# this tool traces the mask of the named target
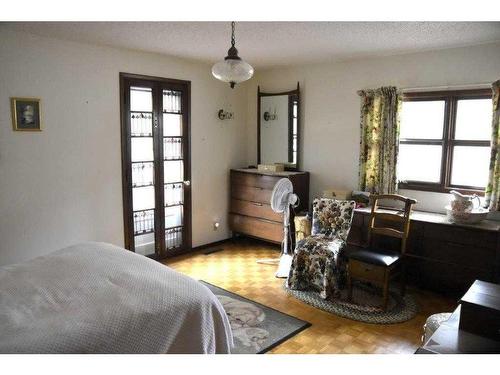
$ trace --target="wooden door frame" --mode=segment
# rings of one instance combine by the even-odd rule
[[[128,213],[133,212],[132,191],[130,187],[132,180],[130,165],[131,160],[130,127],[130,120],[127,114],[130,104],[127,98],[126,91],[129,85],[137,84],[139,86],[149,83],[153,91],[161,89],[164,84],[168,84],[170,89],[178,89],[184,91],[183,100],[183,127],[184,147],[183,153],[184,175],[184,181],[191,181],[191,139],[190,134],[191,124],[191,81],[119,72],[120,98],[121,159],[122,169],[122,192],[125,248],[135,252],[134,239],[134,228],[133,217]],[[165,249],[155,250],[155,255],[151,258],[162,258],[176,255],[192,250],[192,195],[191,184],[188,186],[184,185],[183,220],[183,248],[173,250],[167,254]],[[163,123],[162,116],[158,116],[159,131],[162,131]],[[155,238],[157,233],[155,219]],[[163,160],[161,160],[161,168],[163,168]]]

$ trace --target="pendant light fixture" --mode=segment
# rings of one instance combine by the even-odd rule
[[[217,63],[212,67],[212,73],[214,77],[224,82],[228,82],[233,89],[236,84],[248,80],[253,76],[254,71],[253,67],[238,56],[238,51],[235,46],[235,21],[230,24],[232,28],[231,45],[227,55],[224,60]]]

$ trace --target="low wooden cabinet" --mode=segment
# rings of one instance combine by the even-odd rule
[[[283,239],[283,221],[282,214],[275,213],[271,208],[270,201],[273,188],[277,181],[282,178],[288,178],[292,183],[294,191],[299,197],[300,201],[299,206],[294,210],[299,211],[308,209],[309,184],[309,173],[289,171],[273,173],[269,172],[261,172],[256,169],[232,169],[230,173],[230,179],[231,189],[229,221],[230,227],[234,234],[241,234],[280,244]],[[291,226],[293,231],[293,210],[291,220]]]
[[[411,217],[411,224],[405,259],[407,263],[408,282],[419,287],[454,296],[462,295],[476,279],[497,283],[500,283],[500,222],[486,221],[477,225],[460,225],[449,223],[444,215],[414,211]],[[369,219],[369,209],[356,209],[354,216],[352,226],[348,240],[348,249],[366,243]],[[397,248],[397,241],[380,238],[379,243],[380,248]]]

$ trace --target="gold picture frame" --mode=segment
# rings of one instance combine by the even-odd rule
[[[41,101],[39,98],[21,97],[11,97],[11,111],[13,130],[16,131],[42,131],[41,122]]]

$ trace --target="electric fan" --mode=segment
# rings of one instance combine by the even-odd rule
[[[282,278],[286,278],[288,275],[292,260],[292,251],[290,251],[289,247],[291,243],[290,224],[290,206],[297,207],[299,199],[297,195],[293,193],[293,186],[290,180],[286,178],[281,178],[275,185],[273,189],[270,202],[272,210],[277,213],[283,213],[284,240],[282,241],[280,259],[271,259],[259,260],[258,263],[271,264],[279,264],[276,277]]]

